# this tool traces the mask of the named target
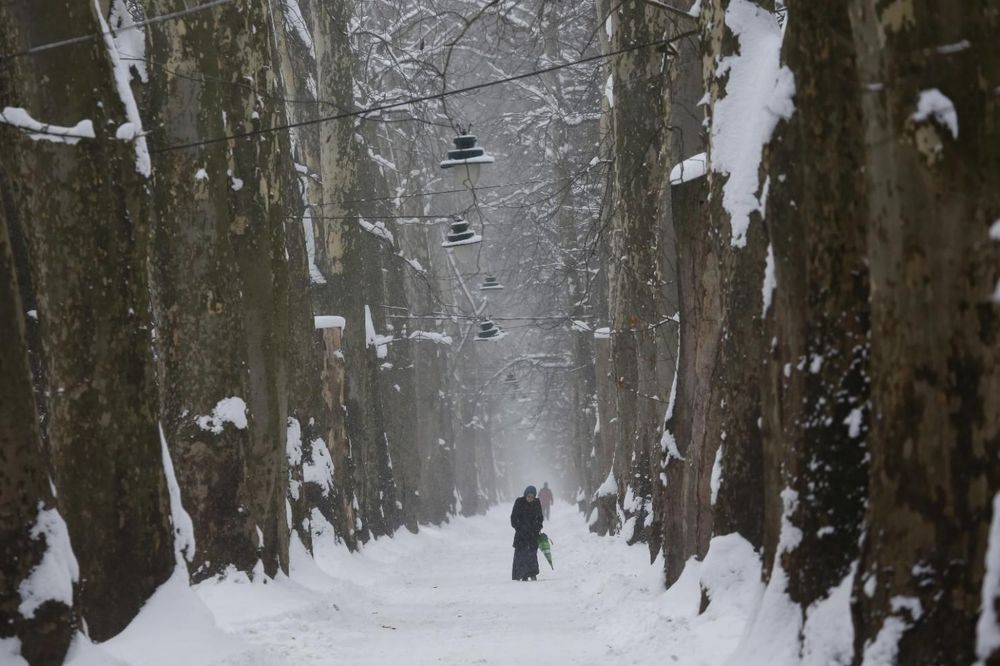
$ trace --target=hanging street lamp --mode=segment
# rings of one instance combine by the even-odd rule
[[[492,320],[485,320],[479,324],[479,330],[476,335],[475,341],[493,341],[498,340],[503,337],[504,333]]]
[[[496,290],[500,290],[504,289],[503,285],[499,283],[497,278],[491,275],[487,275],[484,279],[480,286],[480,291]]]
[[[472,258],[477,249],[476,246],[482,242],[482,236],[473,231],[470,226],[469,222],[460,217],[456,217],[451,224],[445,240],[442,244],[442,247],[454,252],[457,259],[463,261]]]
[[[493,164],[495,159],[492,155],[488,155],[483,148],[476,145],[476,136],[470,134],[466,130],[452,140],[456,149],[447,151],[447,159],[440,162],[440,169],[452,169],[458,186],[470,190],[474,189],[479,179],[481,166],[485,164]]]

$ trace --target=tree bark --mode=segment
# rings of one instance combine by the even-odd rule
[[[265,6],[256,0],[246,0],[239,5],[205,13],[197,23],[163,22],[150,27],[151,60],[174,71],[201,75],[167,76],[156,70],[150,95],[151,116],[158,131],[154,136],[155,189],[154,292],[159,322],[164,424],[187,510],[193,518],[198,551],[191,565],[195,581],[221,573],[230,565],[251,574],[260,560],[268,576],[287,566],[286,486],[285,345],[288,324],[287,305],[280,295],[287,292],[284,229],[294,194],[288,190],[291,164],[278,156],[289,153],[277,134],[169,151],[170,146],[284,123],[284,106],[262,102],[281,91],[269,70],[271,59]],[[165,14],[184,7],[178,0],[152,0],[151,14]],[[244,418],[218,418],[218,411],[233,403]],[[263,26],[258,35],[247,27],[252,23]],[[199,80],[210,75],[213,85]]]
[[[877,641],[901,665],[975,662],[976,624],[981,603],[984,562],[1000,449],[1000,308],[996,285],[1000,276],[1000,245],[988,237],[1000,210],[1000,109],[996,92],[1000,79],[1000,57],[994,47],[1000,37],[1000,22],[994,2],[942,3],[923,0],[885,5],[866,0],[851,2],[865,126],[865,170],[870,188],[868,254],[871,275],[872,367],[871,474],[865,538],[854,592],[856,663],[861,663]],[[997,664],[996,650],[983,658]]]
[[[630,541],[646,541],[652,516],[653,476],[659,472],[659,456],[654,453],[676,365],[677,327],[669,318],[677,312],[676,249],[670,214],[669,174],[671,165],[670,98],[664,53],[645,47],[615,57],[612,76],[614,101],[612,107],[615,148],[614,213],[611,232],[611,260],[617,265],[611,285],[612,355],[617,388],[619,445],[614,467],[623,494],[619,499],[627,519],[636,518]],[[615,12],[610,48],[619,49],[652,42],[668,34],[673,27],[665,12],[642,2],[626,3]]]
[[[858,557],[868,478],[866,437],[869,424],[869,292],[865,240],[867,216],[862,147],[863,125],[854,49],[847,6],[796,1],[788,3],[789,21],[783,41],[783,58],[796,78],[795,114],[777,127],[769,147],[769,192],[766,215],[774,282],[764,285],[765,312],[770,314],[768,336],[772,341],[764,383],[765,467],[781,470],[780,487],[768,486],[764,492],[775,497],[788,487],[798,499],[796,509],[788,518],[803,534],[797,547],[780,555],[780,565],[788,575],[787,592],[805,613],[850,574]]]
[[[32,56],[30,73],[12,78],[6,104],[23,107],[45,122],[72,127],[83,119],[91,119],[96,137],[71,145],[12,137],[7,154],[15,155],[8,172],[16,220],[23,225],[37,294],[47,375],[51,389],[48,434],[59,501],[80,566],[79,608],[93,639],[103,640],[122,630],[175,567],[168,500],[157,423],[147,271],[149,223],[144,138],[122,141],[115,136],[120,125],[137,120],[126,108],[133,101],[127,85],[116,86],[111,64],[117,56],[110,36]],[[101,33],[108,30],[94,8],[83,3],[20,2],[10,10],[22,28],[21,47],[64,39],[68,25],[84,33]]]
[[[79,625],[73,600],[46,599],[36,608],[22,609],[26,595],[21,592],[22,585],[31,585],[31,574],[42,562],[49,550],[60,549],[57,554],[66,555],[58,538],[66,538],[65,525],[56,510],[39,431],[29,364],[24,310],[21,303],[8,230],[8,216],[15,212],[6,202],[0,202],[0,338],[5,342],[0,347],[0,502],[0,639],[15,638],[20,644],[19,653],[33,666],[55,666],[62,664],[71,640]],[[69,587],[71,598],[78,579],[69,570],[57,572],[66,578],[58,582]],[[10,186],[5,172],[0,172],[0,195],[8,195]],[[0,42],[7,53],[13,39],[8,41],[9,29],[0,32]],[[0,78],[0,90],[6,89],[6,82]],[[0,7],[0,17],[9,18]],[[61,533],[53,533],[53,527],[61,528]]]

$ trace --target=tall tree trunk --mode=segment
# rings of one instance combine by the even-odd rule
[[[326,278],[326,284],[315,286],[316,304],[327,313],[344,315],[347,320],[343,346],[347,375],[346,393],[347,431],[356,471],[355,481],[362,524],[360,539],[389,533],[383,510],[387,479],[388,447],[382,420],[382,409],[378,375],[380,364],[376,345],[371,344],[366,334],[365,309],[375,310],[382,295],[381,264],[377,261],[379,240],[363,231],[359,218],[362,137],[354,119],[350,118],[322,124],[320,132],[321,148],[320,160],[324,203],[323,218],[318,227],[316,250],[317,265]],[[350,0],[337,0],[315,7],[313,36],[316,46],[319,94],[322,99],[343,100],[345,107],[354,108],[354,60],[348,32],[354,5]]]
[[[122,630],[175,567],[169,505],[158,431],[147,277],[148,237],[147,178],[149,171],[144,139],[140,133],[128,141],[117,139],[139,123],[130,88],[112,72],[119,58],[111,36],[32,55],[29,70],[11,79],[5,104],[22,107],[44,122],[71,127],[88,118],[95,136],[71,145],[10,135],[7,153],[15,155],[8,172],[16,220],[23,222],[37,294],[47,374],[51,389],[48,436],[59,499],[80,568],[80,611],[94,639],[103,640]],[[22,48],[64,39],[68,25],[83,33],[104,33],[108,29],[96,6],[84,3],[18,2],[10,11],[22,27]]]
[[[669,585],[678,579],[689,556],[705,556],[712,533],[739,532],[753,544],[760,546],[763,515],[759,393],[747,388],[757,386],[762,345],[760,286],[763,280],[766,240],[759,213],[750,214],[746,236],[737,236],[729,208],[723,204],[729,172],[711,167],[705,186],[697,179],[677,187],[685,198],[675,217],[680,247],[682,320],[680,373],[673,412],[667,422],[663,446],[666,491],[664,536],[666,580]],[[738,42],[727,22],[728,0],[703,3],[701,14],[704,79],[710,101],[709,126],[714,134],[712,108],[727,95],[726,84],[735,74],[718,70],[721,61],[739,51]],[[691,218],[701,210],[705,216],[701,232]],[[719,146],[709,145],[709,165]],[[682,182],[690,177],[682,171],[677,175]]]
[[[286,305],[280,297],[286,280],[284,226],[290,210],[284,199],[298,197],[287,189],[290,164],[276,157],[287,152],[274,132],[244,140],[163,151],[171,146],[284,123],[283,105],[258,106],[258,101],[279,96],[272,74],[265,5],[257,0],[246,0],[240,6],[206,12],[197,23],[163,22],[150,27],[151,60],[175,71],[199,73],[219,82],[210,85],[190,76],[154,76],[150,99],[152,120],[161,130],[154,134],[156,223],[153,270],[163,378],[163,419],[184,498],[195,527],[198,552],[192,565],[195,580],[222,573],[230,564],[249,574],[260,561],[269,576],[287,565],[287,531],[284,502],[285,472],[284,340],[287,333]],[[184,7],[179,0],[151,0],[151,14],[166,14]],[[259,35],[246,26],[260,24]]]
[[[635,526],[628,539],[645,541],[652,516],[653,475],[659,473],[659,456],[652,454],[659,440],[660,426],[676,367],[677,328],[671,318],[677,311],[674,232],[671,225],[669,175],[671,165],[670,106],[669,83],[664,52],[646,47],[615,56],[613,67],[613,121],[615,145],[614,215],[611,236],[611,258],[616,267],[611,293],[612,329],[612,356],[617,387],[619,446],[614,465],[623,495],[620,499],[626,518],[635,518]],[[616,10],[610,45],[615,50],[653,42],[670,33],[673,24],[662,9],[640,2],[629,2]]]
[[[651,530],[650,551],[662,550],[668,582],[674,580],[692,553],[686,542],[688,534],[708,533],[711,529],[710,478],[705,461],[690,448],[691,441],[702,441],[706,424],[717,417],[714,413],[719,407],[703,399],[715,368],[721,313],[717,254],[705,231],[707,215],[707,183],[704,177],[705,149],[703,131],[704,113],[698,104],[705,97],[700,45],[693,36],[671,44],[669,63],[670,127],[671,197],[670,214],[675,247],[673,273],[676,277],[677,347],[676,373],[658,450],[654,456],[655,520]],[[699,21],[672,14],[676,32],[687,32],[696,28]],[[692,0],[685,0],[674,5],[680,9],[691,8]],[[699,153],[701,158],[684,167],[682,161]],[[692,453],[683,461],[678,456],[681,449]]]
[[[250,429],[250,480],[244,502],[252,512],[259,538],[258,549],[264,572],[270,576],[288,569],[288,529],[286,519],[287,458],[286,453],[288,380],[287,373],[287,350],[289,329],[286,224],[302,212],[287,131],[267,131],[249,140],[236,141],[229,155],[229,170],[246,183],[229,197],[231,219],[230,234],[239,271],[243,298],[241,312],[247,348],[249,394],[247,402],[254,427]],[[287,125],[283,92],[277,73],[279,62],[274,50],[271,3],[266,0],[246,0],[243,8],[229,8],[222,14],[236,29],[233,45],[219,44],[220,53],[242,52],[244,60],[239,75],[226,73],[236,82],[238,75],[253,83],[253,91],[231,85],[226,108],[232,110],[227,122],[246,131]]]
[[[787,593],[805,612],[849,576],[858,556],[868,476],[866,439],[869,402],[869,297],[865,239],[867,216],[862,147],[863,128],[855,56],[847,7],[798,0],[788,3],[789,23],[783,42],[783,58],[796,79],[795,114],[779,126],[770,144],[768,170],[770,181],[766,220],[770,238],[769,257],[773,278],[765,279],[763,311],[770,312],[770,362],[765,378],[765,466],[782,469],[781,487],[770,487],[765,491],[776,496],[786,487],[797,497],[796,510],[787,517],[803,533],[797,547],[781,555],[780,565],[788,577]]]
[[[323,420],[328,426],[323,438],[312,441],[310,447],[304,450],[304,463],[312,470],[323,472],[323,464],[328,456],[333,468],[331,480],[326,473],[306,474],[304,490],[311,512],[318,511],[334,528],[337,536],[343,540],[349,549],[354,550],[358,543],[356,532],[361,527],[354,487],[354,470],[355,464],[347,432],[345,407],[346,375],[345,360],[342,352],[343,330],[338,327],[328,327],[317,332],[323,344],[321,383],[325,411]]]
[[[1000,110],[1000,55],[994,47],[1000,37],[1000,19],[995,2],[945,3],[923,0],[885,5],[866,0],[851,2],[865,125],[865,170],[870,188],[868,254],[871,275],[872,353],[871,481],[864,542],[854,596],[856,664],[878,651],[897,664],[973,663],[993,494],[997,492],[1000,416],[1000,245],[989,237],[1000,213]],[[995,646],[983,659],[999,660]]]
[[[73,597],[79,573],[69,542],[65,524],[55,506],[38,428],[29,363],[24,309],[21,303],[8,230],[8,217],[15,212],[6,201],[0,201],[0,337],[4,342],[0,347],[0,512],[0,640],[13,638],[20,643],[18,651],[32,666],[57,666],[62,663],[78,624]],[[33,577],[44,574],[37,569],[47,559],[45,572],[55,576],[48,591]],[[0,172],[0,196],[6,199],[10,191],[6,173]],[[8,30],[0,31],[0,43],[5,53],[12,50]],[[0,77],[0,90],[6,92],[9,82]],[[4,9],[0,8],[0,17],[8,21]]]
[[[576,139],[566,121],[565,113],[568,108],[565,88],[568,83],[560,72],[547,76],[549,92],[554,102],[549,110],[547,145],[554,156],[552,171],[553,180],[562,191],[557,202],[558,210],[556,214],[559,245],[560,272],[565,293],[563,307],[573,321],[585,320],[591,307],[584,243],[579,233],[570,147]],[[566,450],[570,452],[571,472],[576,485],[589,496],[596,488],[587,477],[591,453],[595,450],[596,394],[594,367],[593,336],[589,329],[572,324],[566,334],[575,372],[571,374],[570,403],[572,426],[567,432]],[[543,5],[543,31],[545,55],[550,62],[558,62],[561,57],[560,31],[569,29],[568,21],[564,16],[566,9],[574,9],[566,5],[551,2],[547,7]]]
[[[677,265],[680,319],[680,339],[676,386],[673,395],[673,407],[666,415],[663,440],[661,489],[657,504],[667,584],[671,584],[679,577],[687,560],[698,551],[699,535],[710,535],[712,527],[711,463],[699,450],[704,444],[708,430],[719,421],[719,403],[706,400],[718,360],[722,310],[719,257],[716,246],[705,232],[708,215],[708,180],[703,176],[677,183],[672,187],[673,221],[677,242]]]

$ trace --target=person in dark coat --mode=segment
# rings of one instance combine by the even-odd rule
[[[554,496],[546,481],[539,492],[538,499],[543,511],[544,518],[546,521],[550,519],[550,511],[551,507],[554,502]]]
[[[513,546],[515,550],[512,569],[512,579],[522,581],[535,580],[540,571],[537,558],[538,539],[543,523],[543,517],[541,505],[536,499],[536,487],[528,486],[525,490],[523,496],[516,499],[511,515],[511,525],[515,531]]]

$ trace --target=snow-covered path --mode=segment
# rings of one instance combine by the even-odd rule
[[[181,663],[200,666],[263,666],[487,664],[496,666],[535,663],[554,665],[638,664],[721,665],[739,641],[753,589],[743,584],[727,585],[733,592],[722,613],[697,613],[701,596],[697,564],[669,593],[662,590],[660,562],[650,566],[645,546],[628,547],[620,538],[601,538],[589,533],[582,516],[570,505],[557,504],[544,529],[553,541],[555,571],[540,556],[542,572],[538,583],[510,581],[512,549],[508,506],[500,506],[482,517],[458,518],[442,528],[424,527],[417,536],[406,532],[369,544],[360,553],[351,554],[338,545],[318,541],[316,561],[294,548],[291,577],[255,585],[238,576],[198,586],[189,599],[152,604],[144,623],[157,633],[155,642],[139,628],[100,646],[126,662],[152,666]],[[190,621],[201,635],[177,621],[185,603],[209,608],[219,629],[212,627],[209,615]],[[723,564],[723,577],[741,577],[738,560]]]
[[[589,535],[580,516],[567,505],[558,506],[546,530],[554,542],[555,571],[542,561],[544,569],[538,583],[511,582],[512,533],[506,507],[498,507],[483,518],[461,519],[442,529],[424,528],[419,535],[402,534],[369,547],[329,594],[303,610],[264,619],[255,618],[224,623],[224,628],[236,631],[259,649],[252,663],[242,656],[226,664],[416,664],[594,664],[621,653],[620,636],[607,635],[608,609],[619,604],[634,586],[639,572],[649,567],[645,548],[621,549]],[[611,574],[606,565],[624,557],[629,562],[616,562]],[[587,548],[580,548],[581,541],[591,541]],[[592,578],[600,570],[600,581]]]

